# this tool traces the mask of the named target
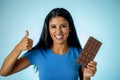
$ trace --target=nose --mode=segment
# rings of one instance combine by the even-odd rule
[[[57,27],[56,30],[57,35],[58,34],[62,33],[62,31],[61,27]]]

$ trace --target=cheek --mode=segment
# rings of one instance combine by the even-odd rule
[[[68,37],[69,35],[69,30],[66,30],[65,32],[65,36]]]
[[[68,39],[69,33],[68,31],[67,37]]]
[[[49,32],[52,39],[53,39],[53,38],[54,34],[53,36],[54,32],[54,31],[49,29]]]

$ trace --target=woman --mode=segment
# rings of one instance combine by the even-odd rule
[[[78,39],[73,20],[70,14],[66,9],[62,8],[55,8],[46,16],[42,32],[38,44],[34,47],[32,48],[33,43],[32,39],[28,38],[29,34],[28,30],[23,38],[16,46],[13,50],[8,56],[5,60],[0,71],[0,75],[5,76],[7,76],[13,74],[26,68],[31,65],[35,65],[36,66],[38,71],[39,71],[39,79],[42,80],[78,80],[78,76],[79,76],[81,80],[90,80],[90,77],[94,75],[96,71],[96,62],[94,61],[90,61],[92,62],[88,63],[87,68],[81,68],[81,66],[80,65],[76,63],[78,57],[82,49]],[[23,50],[28,50],[28,52],[22,57],[18,59],[19,56],[22,51],[25,51]]]

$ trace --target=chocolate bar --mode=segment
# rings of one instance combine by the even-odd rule
[[[80,54],[77,60],[78,65],[79,63],[84,69],[90,61],[93,61],[98,51],[102,44],[101,42],[91,36],[90,36],[88,40]]]

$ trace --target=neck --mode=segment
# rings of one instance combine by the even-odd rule
[[[64,54],[68,51],[68,47],[67,43],[65,44],[53,44],[51,47],[51,49],[54,53],[59,54]]]

